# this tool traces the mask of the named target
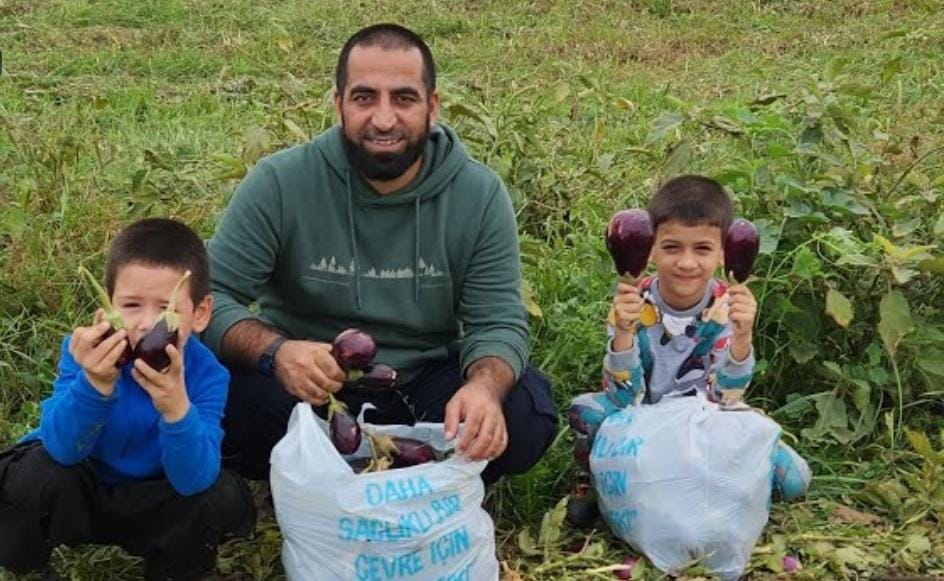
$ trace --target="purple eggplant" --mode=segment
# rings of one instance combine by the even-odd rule
[[[362,434],[360,427],[356,420],[349,412],[346,405],[342,402],[336,399],[333,395],[329,395],[328,417],[331,441],[339,453],[347,455],[352,454],[360,447]]]
[[[436,450],[429,445],[416,439],[395,436],[391,438],[393,443],[394,449],[392,456],[392,467],[397,468],[408,467],[435,461],[436,459]]]
[[[365,332],[355,328],[351,328],[343,331],[334,338],[331,353],[341,368],[346,372],[357,370],[362,370],[367,367],[376,355],[377,347],[372,337]],[[356,379],[355,376],[348,379]]]
[[[724,246],[724,263],[725,273],[739,283],[744,283],[751,274],[755,260],[759,251],[759,235],[757,229],[750,221],[743,219],[736,219],[729,227],[726,234]]]
[[[176,284],[168,301],[167,307],[158,317],[151,329],[140,339],[135,347],[134,354],[135,359],[141,359],[152,368],[158,371],[162,371],[169,366],[171,362],[166,350],[169,345],[176,345],[179,338],[179,331],[180,317],[176,310],[176,298],[181,285],[191,276],[191,271],[187,270]]]
[[[83,265],[78,268],[79,275],[85,278],[91,285],[98,297],[105,314],[103,319],[110,324],[110,329],[106,332],[102,338],[103,341],[120,330],[126,329],[126,326],[120,314],[111,303],[107,293],[90,272]],[[130,362],[133,357],[133,352],[129,342],[126,339],[124,350],[116,362],[116,367],[121,367]]]
[[[390,389],[394,387],[397,379],[397,372],[393,368],[385,364],[380,363],[376,364],[371,364],[362,370],[362,374],[355,379],[348,382],[352,387],[366,389]],[[349,372],[349,376],[358,374]]]
[[[617,270],[621,277],[632,280],[638,279],[644,270],[648,261],[654,239],[654,232],[649,214],[644,210],[636,209],[618,211],[612,218],[606,232],[606,246],[614,261]]]

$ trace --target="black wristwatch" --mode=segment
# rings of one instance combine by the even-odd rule
[[[278,350],[288,339],[283,336],[278,336],[269,344],[263,353],[259,358],[257,365],[258,372],[265,377],[273,377],[275,370],[275,355]]]

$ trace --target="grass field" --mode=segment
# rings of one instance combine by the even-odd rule
[[[558,405],[597,384],[613,273],[600,233],[614,210],[643,204],[655,182],[677,173],[700,172],[717,177],[734,193],[738,213],[759,223],[764,241],[754,291],[761,305],[756,344],[759,365],[749,400],[776,418],[815,471],[811,494],[804,503],[777,507],[752,559],[751,579],[778,578],[783,554],[798,556],[804,565],[796,579],[923,578],[944,575],[944,176],[944,14],[936,0],[683,0],[306,2],[295,0],[0,0],[0,397],[0,445],[9,445],[36,421],[39,401],[50,391],[60,337],[93,313],[93,299],[73,274],[78,263],[100,273],[107,241],[125,222],[146,215],[179,217],[209,236],[236,183],[260,156],[308,139],[334,123],[330,99],[336,53],[353,30],[376,21],[400,21],[426,36],[439,63],[445,120],[455,127],[475,156],[500,172],[518,207],[536,363],[553,378]],[[534,471],[499,485],[488,493],[507,579],[607,579],[630,550],[605,531],[576,531],[561,525],[556,507],[572,480],[569,439],[564,433]],[[280,578],[278,529],[268,516],[252,541],[224,546],[218,573],[227,580]],[[110,548],[57,550],[55,569],[71,579],[132,579],[141,574],[138,561]],[[635,578],[660,579],[656,571],[639,567]]]

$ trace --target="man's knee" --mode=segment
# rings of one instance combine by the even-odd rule
[[[538,462],[556,436],[558,429],[557,409],[552,398],[550,382],[539,371],[529,367],[506,402],[505,411],[509,434],[509,442],[508,447],[502,457],[503,472],[511,474],[525,472]]]

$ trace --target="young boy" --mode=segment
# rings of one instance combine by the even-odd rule
[[[635,285],[619,282],[607,323],[609,339],[603,365],[603,392],[583,394],[574,399],[568,416],[576,437],[575,455],[581,474],[577,492],[571,499],[567,518],[581,526],[597,516],[587,460],[595,431],[607,416],[629,405],[656,404],[664,398],[692,396],[698,393],[730,410],[747,409],[740,399],[751,379],[754,362],[752,334],[757,304],[748,286],[740,284],[727,285],[713,276],[723,262],[723,237],[734,216],[731,201],[721,185],[707,177],[682,175],[667,182],[654,195],[648,209],[656,235],[650,257],[657,273]],[[774,495],[789,501],[804,495],[811,477],[806,462],[782,442],[775,451]]]
[[[0,456],[0,565],[18,573],[46,567],[54,546],[87,543],[115,544],[144,559],[146,579],[191,579],[206,575],[215,567],[216,547],[226,535],[247,535],[254,529],[255,513],[249,488],[240,478],[220,469],[221,420],[227,395],[229,373],[191,333],[205,329],[211,313],[208,258],[202,241],[188,226],[168,219],[147,219],[132,224],[119,233],[111,245],[106,266],[106,290],[114,307],[121,315],[127,328],[107,336],[110,326],[99,309],[91,326],[77,328],[62,343],[61,357],[52,395],[42,403],[39,428]],[[188,269],[192,274],[177,292],[176,304],[180,322],[178,343],[165,348],[171,365],[161,373],[139,359],[118,368],[117,364],[127,345],[134,347],[163,311],[176,284]]]

